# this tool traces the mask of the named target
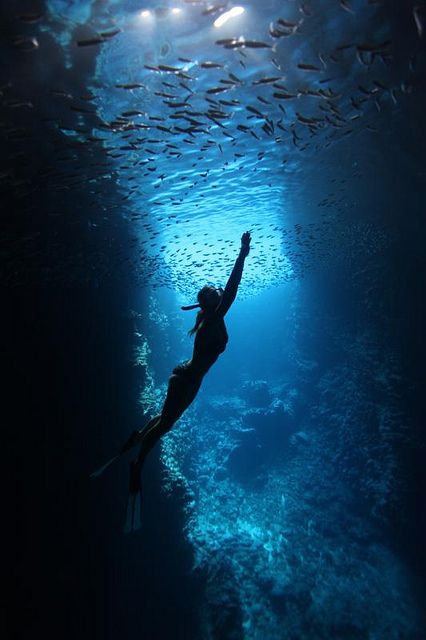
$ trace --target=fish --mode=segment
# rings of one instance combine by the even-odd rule
[[[223,124],[216,119],[215,117],[208,113],[206,115],[208,119],[218,126],[223,129],[225,128]],[[215,140],[214,143],[215,144],[216,144]]]
[[[357,46],[353,43],[345,43],[335,48],[336,51],[343,51],[355,47],[353,46]]]
[[[352,14],[356,14],[355,13],[350,4],[349,0],[340,0],[340,5],[343,9]]]
[[[92,46],[100,44],[105,42],[106,40],[102,37],[98,36],[100,37],[95,37],[87,39],[79,40],[77,40],[77,46],[81,47]]]
[[[242,84],[242,80],[239,79],[236,75],[232,73],[228,73],[229,77],[233,82],[238,84]]]
[[[273,135],[273,128],[265,122],[261,127],[264,132],[268,135]]]
[[[351,101],[351,105],[357,110],[360,110],[360,102],[355,100],[353,96],[351,96],[350,101]]]
[[[180,86],[185,90],[192,94],[195,92],[183,82],[179,82],[179,86]]]
[[[165,100],[163,100],[163,103],[170,108],[181,108],[187,106],[188,103],[184,102],[176,102]]]
[[[389,90],[387,86],[382,83],[381,81],[375,80],[374,79],[374,84],[379,88],[383,90]]]
[[[182,72],[183,68],[160,64],[157,68],[161,71],[172,73],[177,73]],[[149,66],[147,65],[143,65],[147,68],[149,68]]]
[[[216,87],[208,89],[207,89],[206,93],[211,94],[215,94],[230,90],[229,89],[229,87]]]
[[[5,106],[10,108],[14,108],[27,107],[32,108],[34,107],[33,103],[29,101],[25,101],[17,99],[10,99],[2,102],[2,106]]]
[[[211,5],[209,6],[201,12],[201,15],[205,16],[212,15],[220,11],[225,8],[226,8],[226,4],[219,4],[217,5]]]
[[[142,112],[137,110],[130,110],[122,113],[121,116],[125,118],[135,116],[146,115]]]
[[[300,63],[296,66],[300,69],[306,71],[311,71],[320,72],[321,70],[322,69],[314,65],[310,64],[302,63]]]
[[[180,78],[191,80],[193,79],[189,74],[182,72],[184,71],[180,71],[176,73],[176,76]]]
[[[42,19],[44,14],[42,13],[24,13],[26,14],[21,14],[16,17],[20,20],[20,21],[28,24],[32,24],[37,22],[41,20]]]
[[[176,95],[164,92],[154,92],[154,95],[161,97],[163,97],[169,99],[174,99],[178,97]]]
[[[269,28],[269,33],[272,37],[277,39],[283,37],[290,36],[294,34],[294,30],[293,29],[285,31],[284,31],[280,29],[274,28],[272,22]]]
[[[246,110],[247,110],[261,118],[264,118],[263,114],[256,108],[252,106],[248,105],[247,107],[246,105]]]
[[[200,67],[204,69],[221,69],[225,66],[222,64],[209,61],[207,61],[199,64]]]
[[[87,108],[74,105],[71,105],[70,108],[73,111],[81,113],[96,114],[96,110],[87,109]]]
[[[373,53],[382,51],[389,48],[391,44],[391,40],[387,40],[380,43],[363,43],[356,45],[357,50],[361,52],[368,52]]]
[[[307,3],[302,3],[299,8],[299,11],[304,15],[309,17],[313,15],[313,13],[310,7]]]
[[[272,86],[275,88],[285,92],[288,90],[287,86],[282,84],[283,83],[275,82],[274,82]]]
[[[221,99],[223,100],[219,100],[219,103],[225,106],[236,106],[241,104],[240,101],[235,99],[231,100],[225,100]]]
[[[101,32],[100,35],[102,38],[107,39],[111,38],[115,36],[121,32],[121,30],[122,29],[118,28],[111,31]]]
[[[425,6],[415,5],[413,8],[412,12],[415,23],[417,30],[418,35],[421,39],[423,36],[424,22]]]
[[[293,99],[297,97],[297,95],[288,93],[280,92],[274,92],[273,95],[273,97],[279,99],[279,100],[283,99],[287,100],[289,99]]]
[[[272,45],[263,41],[251,40],[247,40],[241,36],[239,39],[234,38],[230,39],[223,39],[216,41],[216,44],[222,45],[226,48],[245,48],[243,47],[252,48],[273,48]]]
[[[288,28],[294,28],[298,26],[298,23],[297,23],[280,18],[276,21],[282,26]]]
[[[145,85],[141,83],[121,83],[123,84],[119,84],[113,85],[117,88],[121,88],[127,90],[142,88],[146,89],[146,85]]]
[[[319,92],[324,98],[329,99],[337,99],[341,97],[341,94],[335,93],[332,89],[328,88],[329,89],[319,89]]]
[[[257,80],[253,81],[252,84],[253,85],[257,85],[270,84],[282,79],[281,77],[267,77]]]
[[[245,40],[244,42],[244,46],[249,48],[250,49],[272,49],[272,45],[267,43],[260,40]]]
[[[296,111],[296,116],[299,121],[303,124],[308,125],[316,125],[321,122],[322,122],[322,119],[313,118],[309,118],[297,112]]]
[[[324,54],[320,52],[319,51],[318,56],[320,60],[323,65],[324,69],[328,68],[324,58]]]
[[[33,51],[39,48],[39,43],[36,37],[28,36],[22,36],[22,35],[14,38],[12,42],[13,46],[14,46],[21,51],[28,52]]]
[[[368,67],[372,64],[374,58],[372,54],[367,53],[357,50],[356,53],[357,59],[359,62],[361,64]]]

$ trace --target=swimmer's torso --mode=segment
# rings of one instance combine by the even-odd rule
[[[213,315],[203,320],[198,329],[195,337],[193,354],[192,359],[178,366],[176,373],[184,373],[194,378],[198,378],[203,377],[218,358],[220,354],[224,352],[228,341],[228,336],[223,317],[218,315]]]

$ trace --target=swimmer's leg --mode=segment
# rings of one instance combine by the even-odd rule
[[[141,490],[141,473],[147,454],[164,434],[171,429],[173,423],[166,421],[161,415],[157,420],[153,421],[150,427],[143,430],[143,436],[138,457],[130,465],[130,474],[129,491],[126,508],[126,513],[124,529],[126,533],[134,531],[140,528],[141,524],[142,497]]]
[[[121,455],[132,449],[134,447],[141,443],[145,436],[146,432],[159,422],[161,418],[161,415],[157,415],[152,418],[144,427],[142,430],[134,430],[128,439],[123,446],[121,450],[119,455]]]
[[[135,438],[136,442],[140,442],[140,449],[137,459],[130,464],[130,477],[129,494],[126,507],[125,532],[136,531],[141,525],[141,507],[142,503],[141,492],[141,474],[143,465],[148,454],[161,437],[167,433],[194,399],[201,384],[201,379],[192,384],[176,375],[172,375],[169,381],[168,391],[161,415],[157,416],[151,420],[141,432],[136,432]],[[123,448],[127,450],[133,446],[133,433],[128,442]]]

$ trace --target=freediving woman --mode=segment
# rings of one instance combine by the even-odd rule
[[[242,275],[245,260],[250,250],[251,235],[248,231],[242,234],[240,251],[224,290],[210,286],[204,286],[197,294],[197,303],[182,307],[182,311],[199,308],[194,326],[188,334],[195,335],[192,358],[174,368],[168,384],[167,394],[161,413],[153,417],[142,430],[134,431],[117,455],[91,476],[99,476],[115,459],[139,444],[140,448],[138,457],[130,463],[130,478],[129,495],[126,510],[126,521],[125,530],[136,530],[140,525],[141,503],[141,472],[146,457],[158,440],[169,431],[193,401],[199,390],[204,376],[225,350],[228,340],[224,318],[235,299]]]

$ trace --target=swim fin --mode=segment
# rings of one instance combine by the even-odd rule
[[[130,462],[130,476],[129,493],[127,501],[126,510],[124,529],[125,534],[142,528],[141,527],[142,495],[140,478],[141,470],[137,461]]]
[[[134,430],[126,442],[121,449],[120,452],[109,460],[101,467],[89,475],[93,478],[100,477],[103,473],[114,461],[120,457],[125,453],[130,450],[141,442],[143,430]]]
[[[100,468],[90,474],[90,477],[93,478],[101,476],[104,471],[119,457],[120,457],[120,453],[112,458]]]

